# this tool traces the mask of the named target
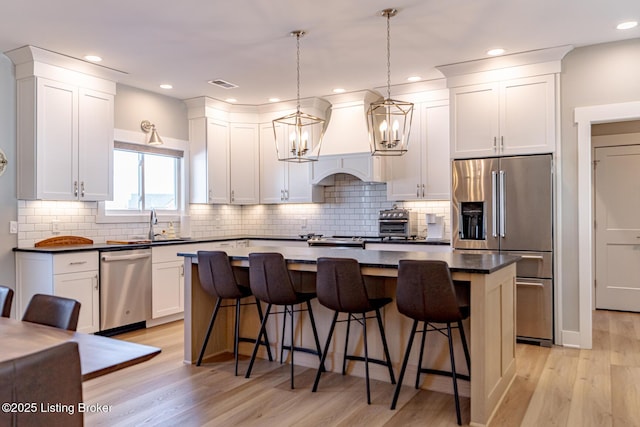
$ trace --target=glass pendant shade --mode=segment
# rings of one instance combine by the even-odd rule
[[[300,39],[306,32],[298,30],[291,32],[291,35],[296,37],[297,47],[297,107],[294,113],[275,119],[272,122],[278,160],[283,161],[296,162],[300,163],[304,162],[317,161],[319,157],[321,145],[325,127],[323,119],[301,112],[300,107]]]

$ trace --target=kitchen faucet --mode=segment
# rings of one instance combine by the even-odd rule
[[[155,237],[154,230],[153,226],[158,223],[158,221],[156,213],[155,208],[152,208],[150,214],[150,219],[149,240],[154,241],[155,241]]]

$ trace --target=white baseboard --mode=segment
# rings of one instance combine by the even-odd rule
[[[147,320],[146,323],[147,328],[152,327],[171,322],[184,319],[184,312],[180,312],[182,313],[178,313],[160,318]]]

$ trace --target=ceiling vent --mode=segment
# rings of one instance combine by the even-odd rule
[[[222,88],[227,89],[237,88],[239,86],[237,85],[221,79],[215,79],[213,80],[208,81],[208,83]]]

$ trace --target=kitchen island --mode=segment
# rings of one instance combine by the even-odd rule
[[[279,252],[283,254],[296,285],[301,290],[314,289],[317,258],[326,256],[355,258],[360,262],[370,297],[387,296],[394,297],[398,263],[402,259],[441,260],[448,262],[454,279],[469,282],[471,287],[471,316],[466,326],[470,343],[472,373],[469,389],[465,390],[471,399],[471,425],[487,425],[515,375],[515,264],[519,257],[504,255],[465,254],[446,252],[400,252],[353,249],[275,247],[246,247],[242,248],[226,248],[241,284],[248,285],[248,254],[252,252]],[[196,253],[179,253],[185,260],[185,337],[184,358],[187,363],[194,363],[199,351],[215,301],[201,289],[198,277]],[[394,303],[384,309],[383,316],[394,368],[398,372],[412,321],[398,313]],[[228,310],[228,322],[217,322],[204,358],[232,349],[232,310]],[[423,365],[446,370],[449,362],[445,341],[432,340],[430,335]],[[337,331],[328,355],[326,369],[333,371],[341,371],[343,331]],[[260,326],[253,306],[245,306],[242,315],[241,336],[255,336]],[[313,306],[321,342],[326,339],[332,313],[314,300]],[[298,313],[295,341],[309,348],[313,344],[306,313]],[[431,375],[424,377],[423,388],[446,390],[452,386],[449,378]],[[279,351],[282,316],[271,318],[268,333],[271,344]],[[314,368],[318,365],[317,357],[301,354],[296,356],[296,363]],[[350,363],[349,374],[364,376],[362,363]],[[376,371],[372,370],[372,377],[388,382],[384,370]],[[369,345],[374,357],[379,357],[382,351],[381,346]],[[374,327],[369,342],[374,343],[379,341]],[[251,345],[240,348],[242,354],[250,354]],[[362,344],[356,339],[352,339],[354,347]],[[409,369],[405,378],[412,378],[412,373]],[[412,356],[413,364],[417,361],[417,356]],[[465,360],[461,355],[456,360]],[[413,366],[413,374],[418,366]]]

